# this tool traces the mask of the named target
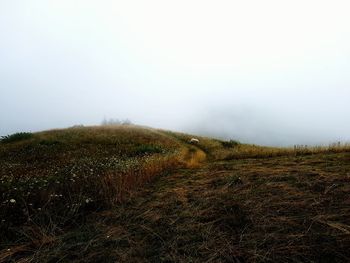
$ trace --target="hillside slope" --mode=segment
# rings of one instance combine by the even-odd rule
[[[28,262],[348,262],[350,258],[350,154],[347,147],[337,148],[292,150],[252,146],[200,137],[200,145],[188,145],[190,135],[140,127],[129,126],[80,128],[39,133],[20,141],[0,144],[1,190],[2,201],[1,214],[5,221],[1,222],[0,261],[13,262],[21,260]],[[15,195],[16,203],[9,201]]]
[[[5,137],[0,141],[0,215],[1,247],[7,247],[7,243],[29,238],[23,233],[23,227],[30,226],[48,227],[52,229],[69,226],[69,222],[90,212],[109,208],[121,203],[130,198],[139,188],[152,181],[155,177],[181,167],[195,167],[206,158],[205,153],[197,147],[189,145],[187,141],[181,141],[163,131],[159,131],[151,128],[131,125],[117,125],[97,127],[76,127],[68,129],[54,130],[31,134],[27,133],[20,133]]]

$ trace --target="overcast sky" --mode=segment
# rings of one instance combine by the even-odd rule
[[[78,124],[91,125],[100,123],[103,118],[128,118],[136,123],[156,127],[236,139],[246,142],[269,145],[314,144],[350,140],[350,2],[335,0],[252,1],[158,0],[137,1],[77,0],[0,0],[0,135],[21,131],[35,131]]]

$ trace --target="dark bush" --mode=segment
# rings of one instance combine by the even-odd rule
[[[24,132],[18,132],[20,133],[16,133],[9,135],[3,136],[1,137],[0,142],[4,143],[8,143],[20,141],[32,138],[33,136],[33,134],[32,133]]]
[[[228,141],[221,141],[222,146],[226,148],[232,148],[238,145],[239,143],[239,142],[232,140]]]

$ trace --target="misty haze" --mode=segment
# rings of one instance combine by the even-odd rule
[[[0,135],[23,131],[37,131],[46,129],[67,127],[78,124],[99,125],[103,118],[128,118],[137,124],[194,133],[264,145],[285,146],[296,144],[324,144],[350,140],[350,125],[347,120],[350,113],[350,74],[350,21],[347,2],[309,1],[296,1],[286,4],[279,1],[248,1],[244,2],[220,1],[216,4],[204,1],[178,1],[171,3],[167,1],[99,1],[7,1],[0,4],[0,89]]]
[[[346,0],[175,0],[2,0],[0,4],[0,262],[132,262],[214,262],[254,263],[267,262],[349,263],[350,256],[350,1]]]

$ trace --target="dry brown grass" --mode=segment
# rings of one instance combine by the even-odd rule
[[[350,152],[350,144],[332,144],[328,146],[309,146],[284,148],[269,147],[265,147],[253,145],[245,144],[239,144],[232,149],[223,159],[229,160],[232,159],[258,158],[267,158],[283,156],[289,156],[291,157],[296,156],[300,156],[316,154],[337,153]]]
[[[231,161],[212,162],[197,169],[184,169],[158,179],[151,185],[144,188],[138,196],[113,209],[90,215],[84,226],[79,227],[56,238],[55,243],[38,249],[34,261],[55,261],[64,255],[64,259],[82,262],[158,262],[162,261],[175,262],[348,262],[350,257],[350,221],[349,180],[350,158],[349,153],[332,154],[262,159],[250,159]]]
[[[222,262],[350,262],[350,215],[349,184],[350,159],[348,145],[332,147],[300,149],[281,149],[238,144],[224,144],[220,141],[201,137],[199,146],[187,145],[188,139],[194,136],[134,127],[117,127],[85,128],[40,133],[28,140],[0,147],[2,192],[8,200],[10,195],[25,193],[24,189],[14,191],[10,186],[24,178],[30,178],[33,194],[23,198],[23,204],[36,203],[35,210],[19,210],[21,202],[2,204],[1,214],[14,217],[24,213],[29,220],[17,225],[1,222],[0,261],[33,262]]]
[[[24,235],[21,226],[28,224],[32,226],[38,225],[53,232],[67,225],[75,218],[80,217],[88,212],[111,207],[121,202],[131,196],[133,192],[159,175],[173,170],[193,160],[183,158],[184,147],[176,140],[149,128],[130,126],[112,126],[106,127],[78,128],[37,133],[25,140],[0,145],[0,210],[1,220],[0,225],[1,237],[0,248],[4,246],[2,242],[11,242],[22,239],[28,239],[29,235]]]

